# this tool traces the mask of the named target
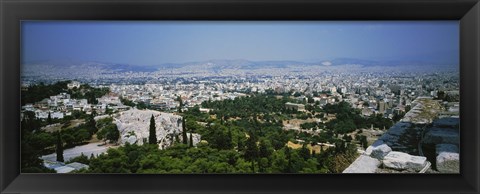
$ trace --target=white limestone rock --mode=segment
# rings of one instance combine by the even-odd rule
[[[418,156],[413,156],[409,154],[401,152],[393,151],[391,151],[384,157],[383,162],[384,166],[394,169],[399,170],[414,169],[412,170],[418,171],[422,170],[427,164],[427,160],[426,157]]]
[[[436,160],[436,166],[438,171],[444,173],[459,173],[460,171],[460,166],[459,151],[457,146],[452,144],[440,144],[436,145],[436,151],[437,155]]]
[[[381,140],[377,140],[371,147],[372,147],[370,156],[379,160],[383,160],[383,159],[388,153],[392,151],[392,149],[386,144]]]
[[[349,167],[345,169],[342,173],[375,173],[381,163],[380,161],[374,158],[364,155],[360,155]]]
[[[181,116],[175,115],[171,113],[165,113],[157,111],[151,110],[146,110],[130,109],[130,110],[122,112],[118,114],[114,117],[114,122],[117,126],[120,132],[121,136],[120,144],[123,144],[127,142],[132,143],[136,143],[140,145],[147,142],[143,142],[148,139],[149,135],[150,118],[153,115],[155,119],[156,131],[156,135],[160,145],[159,147],[163,148],[167,147],[171,145],[173,136],[181,134],[182,127]]]
[[[192,140],[193,146],[196,146],[201,140],[201,135],[197,133],[192,133]],[[187,133],[187,141],[189,144],[190,133]],[[179,137],[181,141],[183,141],[183,137],[180,135]]]
[[[127,137],[124,139],[126,144],[127,141],[129,144],[136,144],[137,142],[137,137],[135,136],[130,136],[128,137]]]

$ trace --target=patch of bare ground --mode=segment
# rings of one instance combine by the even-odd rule
[[[312,146],[311,144],[307,144],[306,146],[308,150],[309,148],[311,155],[314,151],[317,154],[321,152],[322,148],[321,147],[323,146],[317,145]],[[302,148],[303,144],[291,142],[292,141],[288,141],[287,144],[288,147],[294,149],[298,149]],[[326,150],[328,147],[329,146],[324,146],[323,150]]]
[[[76,120],[66,121],[68,122],[61,124],[63,123],[57,123],[49,125],[46,126],[41,129],[45,130],[47,132],[55,132],[76,127],[77,127],[85,123],[85,120],[83,119],[74,119]]]

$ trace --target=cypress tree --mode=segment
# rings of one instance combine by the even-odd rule
[[[156,129],[155,120],[153,115],[152,114],[150,121],[149,140],[149,144],[157,144]]]
[[[193,147],[193,142],[192,133],[190,133],[189,143],[189,147]]]
[[[57,132],[57,140],[56,149],[57,161],[62,162],[64,162],[63,151],[63,143],[62,141],[60,132]]]
[[[109,111],[108,103],[105,107],[105,114],[110,114],[110,109]]]
[[[51,114],[49,111],[47,121],[48,124],[52,124],[53,122],[52,121]]]
[[[186,124],[185,119],[184,117],[182,120],[182,138],[183,144],[187,145],[188,139],[187,141],[188,136],[187,138]]]
[[[180,95],[179,97],[178,95],[177,99],[179,102],[178,112],[181,113],[182,113],[183,102]]]

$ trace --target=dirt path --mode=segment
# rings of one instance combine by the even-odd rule
[[[84,156],[90,157],[91,155],[92,154],[96,156],[106,152],[109,148],[115,148],[119,146],[107,145],[98,146],[102,144],[102,142],[98,142],[96,143],[90,143],[85,145],[77,146],[76,147],[64,150],[64,160],[67,161],[71,159],[72,158],[79,156],[83,153]],[[56,161],[56,153],[51,153],[53,154],[45,155],[41,157],[43,160]]]

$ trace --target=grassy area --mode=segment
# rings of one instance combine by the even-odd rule
[[[54,123],[56,124],[48,125],[42,128],[44,130],[47,132],[53,133],[52,132],[60,131],[62,126],[62,124],[58,123]]]
[[[86,123],[84,119],[73,119],[75,120],[68,121],[68,122],[64,124],[58,123],[46,126],[43,129],[47,132],[55,132],[68,129],[74,128]]]
[[[88,141],[86,142],[91,143],[95,143],[100,142],[102,141],[98,139],[96,134],[92,135],[92,138]]]

